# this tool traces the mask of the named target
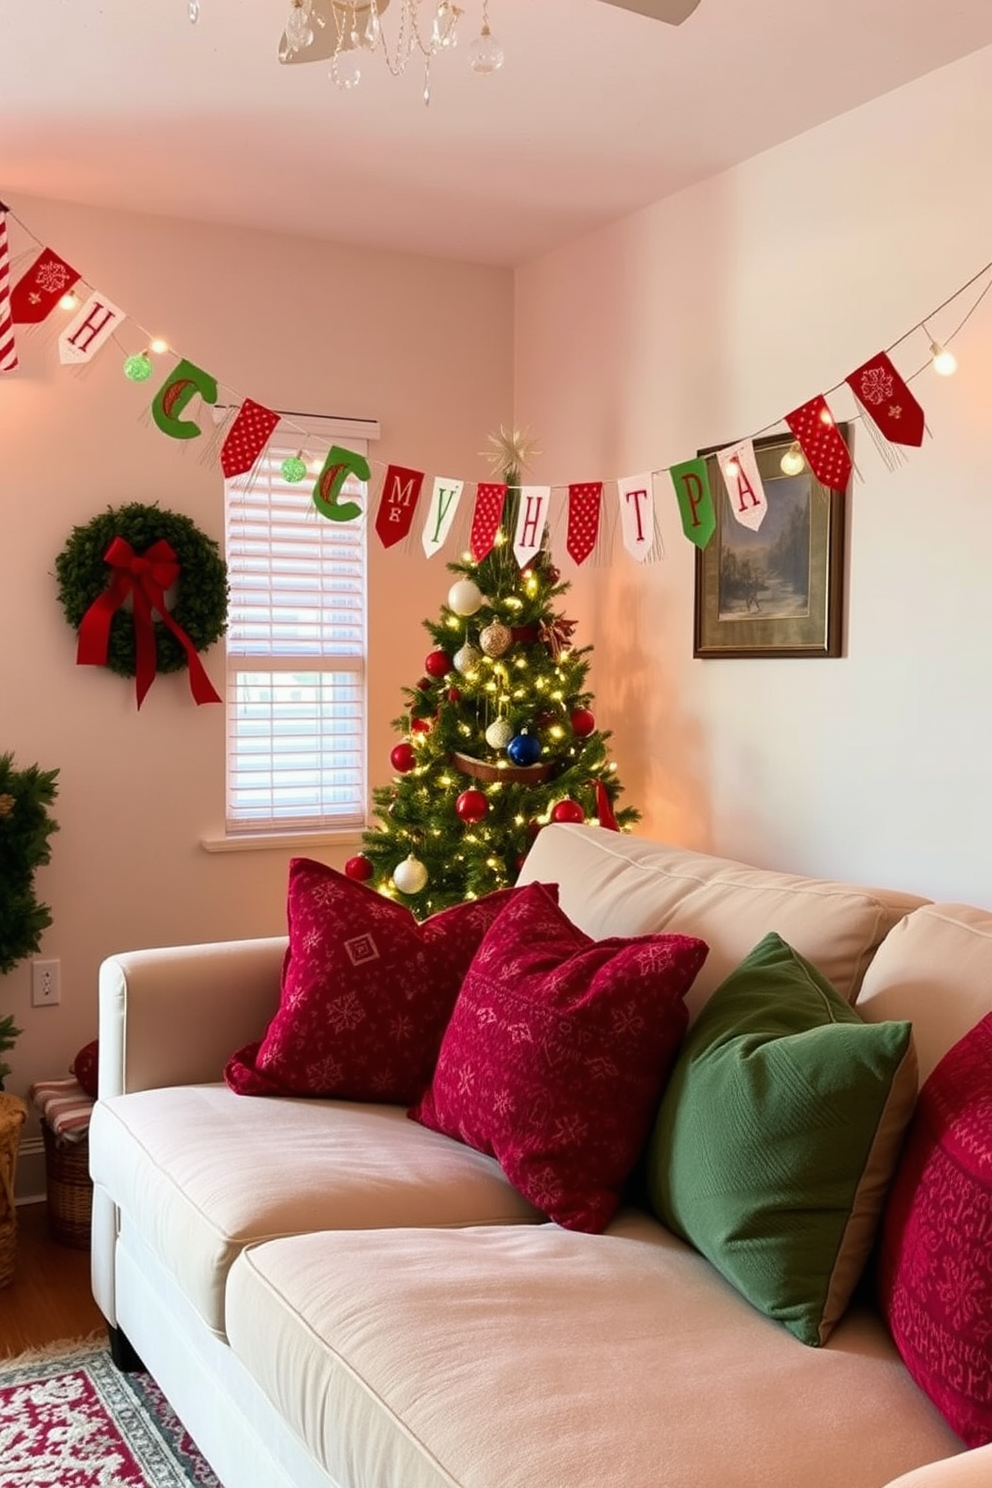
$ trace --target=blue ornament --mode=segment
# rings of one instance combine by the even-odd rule
[[[519,766],[528,766],[534,764],[538,759],[541,753],[541,745],[537,738],[523,732],[513,737],[507,747],[507,754],[512,763]]]

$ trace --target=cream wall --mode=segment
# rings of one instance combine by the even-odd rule
[[[856,438],[861,474],[850,499],[847,653],[837,660],[692,660],[693,548],[682,538],[669,477],[658,480],[666,561],[641,568],[623,557],[577,582],[570,600],[583,638],[596,646],[591,674],[600,723],[615,729],[614,747],[628,799],[644,810],[643,830],[761,864],[875,882],[992,906],[990,574],[992,570],[992,295],[954,342],[961,370],[949,381],[928,372],[914,384],[934,436],[892,475],[864,432]],[[518,418],[534,427],[545,455],[533,477],[557,483],[657,469],[762,429],[897,339],[992,258],[992,49],[986,50],[517,271],[515,398]],[[927,343],[920,333],[894,357],[907,373],[927,361]],[[972,301],[966,296],[932,323],[938,337],[949,334]],[[832,401],[838,418],[855,411],[850,395]]]
[[[24,1033],[12,1056],[11,1091],[64,1072],[73,1052],[96,1033],[96,976],[100,959],[119,948],[281,932],[283,928],[287,850],[210,855],[198,844],[223,823],[224,725],[221,707],[193,705],[184,674],[158,678],[138,714],[131,684],[104,671],[74,665],[75,639],[57,603],[53,563],[71,529],[111,504],[154,501],[189,515],[213,537],[223,538],[222,479],[190,445],[164,437],[142,414],[151,394],[122,378],[120,354],[108,349],[82,378],[59,367],[53,339],[42,330],[21,337],[21,372],[0,380],[0,635],[0,750],[13,750],[18,764],[60,769],[52,863],[37,875],[37,888],[55,915],[40,954],[61,959],[62,1003],[58,1009],[31,1009],[29,961],[0,980],[0,1012],[10,1010]],[[29,227],[137,320],[240,392],[276,408],[380,419],[383,434],[371,455],[445,474],[483,474],[477,452],[512,408],[512,275],[504,271],[296,240],[263,231],[239,232],[16,197],[9,206]],[[430,642],[419,622],[437,612],[451,582],[440,556],[428,564],[420,550],[386,552],[371,542],[370,772],[374,784],[389,777],[390,721],[401,709],[401,688],[417,680]],[[223,681],[223,645],[203,658],[216,684]],[[351,847],[313,854],[340,866]]]

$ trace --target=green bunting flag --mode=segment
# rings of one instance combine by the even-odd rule
[[[675,489],[685,536],[700,549],[705,548],[714,534],[716,523],[715,511],[704,458],[696,458],[671,466],[670,473]]]

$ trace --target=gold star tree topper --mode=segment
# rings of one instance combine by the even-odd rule
[[[507,428],[501,425],[498,434],[489,434],[488,439],[489,448],[481,453],[490,465],[493,473],[510,484],[516,484],[521,471],[529,468],[530,461],[542,453],[537,448],[528,429]]]

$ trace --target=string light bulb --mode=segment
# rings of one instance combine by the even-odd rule
[[[72,311],[79,307],[79,298],[74,290],[69,290],[59,299],[59,307],[65,311]]]
[[[935,341],[931,341],[930,349],[933,369],[938,375],[945,376],[953,375],[957,369],[957,359],[952,352]]]
[[[780,468],[783,474],[790,476],[796,476],[802,473],[805,467],[805,459],[798,442],[794,442],[783,454],[780,461]]]
[[[169,351],[169,345],[167,341],[160,337],[155,337],[150,341],[148,350],[157,355],[163,355]]]

